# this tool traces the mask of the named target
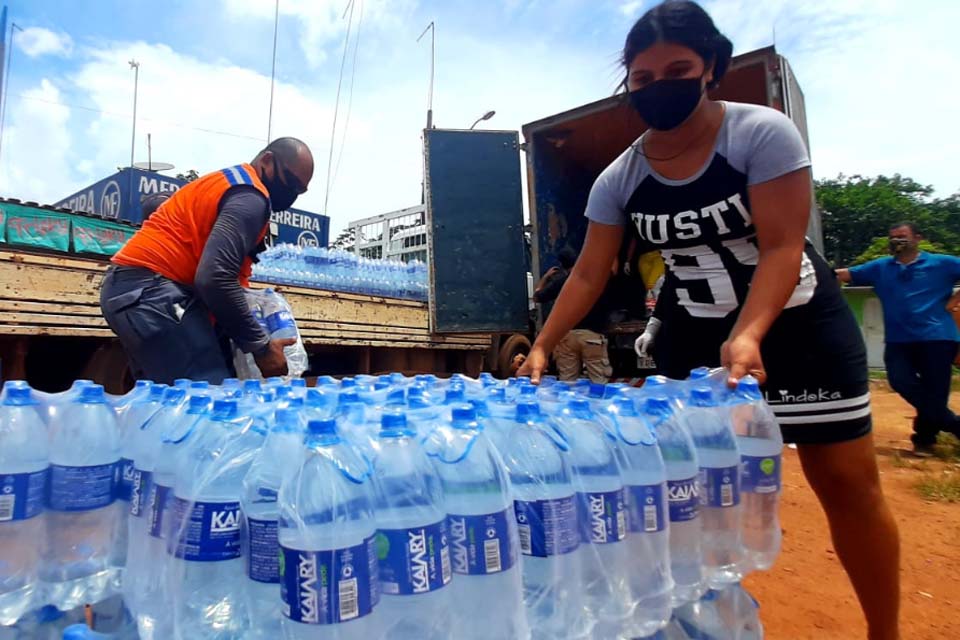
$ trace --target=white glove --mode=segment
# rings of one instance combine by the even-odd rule
[[[636,340],[634,346],[636,354],[640,357],[647,357],[647,351],[653,346],[656,336],[662,323],[656,317],[651,317],[648,322],[644,331]]]

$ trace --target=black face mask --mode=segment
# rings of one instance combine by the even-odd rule
[[[699,103],[702,93],[701,78],[669,79],[659,80],[629,94],[630,103],[648,125],[657,130],[666,131],[674,129],[688,119]]]
[[[900,253],[909,248],[910,244],[907,239],[899,238],[894,238],[889,240],[888,245],[890,253],[896,255]]]
[[[261,180],[268,190],[270,199],[271,209],[275,212],[287,211],[294,203],[299,195],[295,189],[288,184],[281,182],[279,174],[280,170],[279,165],[274,162],[274,175],[272,179],[268,179],[261,170]]]

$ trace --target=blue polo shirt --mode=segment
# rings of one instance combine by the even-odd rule
[[[876,259],[861,265],[850,268],[851,284],[859,286],[873,286],[882,304],[885,329],[885,342],[892,343],[931,341],[959,341],[960,337],[957,326],[945,305],[952,294],[954,285],[960,280],[960,258],[948,255],[920,252],[915,260],[908,264],[900,264],[893,256]]]

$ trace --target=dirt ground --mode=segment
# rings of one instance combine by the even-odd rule
[[[884,491],[898,523],[901,537],[902,639],[907,640],[960,639],[960,503],[932,502],[921,497],[914,485],[928,474],[942,474],[948,465],[938,460],[918,460],[909,456],[912,409],[898,396],[883,387],[873,389],[874,430]],[[814,494],[802,474],[796,451],[787,449],[784,456],[781,524],[784,531],[782,554],[771,572],[751,575],[744,584],[759,602],[768,640],[841,640],[866,638],[866,628],[853,591],[832,548],[827,523]],[[960,410],[960,392],[954,392],[950,404]]]

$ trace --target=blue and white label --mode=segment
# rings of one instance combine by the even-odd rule
[[[293,315],[290,311],[282,310],[274,313],[266,317],[266,324],[269,331],[272,334],[284,329],[292,328],[296,327]]]
[[[614,491],[577,493],[579,508],[581,540],[586,543],[595,544],[607,544],[619,542],[624,539],[627,533],[627,517],[624,489]]]
[[[375,547],[375,539],[372,535],[362,543],[349,548],[323,551],[309,551],[280,547],[280,557],[279,566],[281,595],[284,615],[294,621],[305,624],[336,624],[363,617],[371,613],[379,598],[378,568]]]
[[[136,517],[143,517],[148,510],[148,502],[153,473],[149,471],[134,469],[133,480],[130,489],[130,515]]]
[[[668,480],[667,485],[670,522],[684,522],[696,519],[699,513],[700,499],[700,489],[697,476],[680,480]]]
[[[171,505],[177,526],[175,538],[175,556],[190,561],[210,562],[235,559],[241,557],[241,510],[239,502],[193,502],[174,496]]]
[[[30,473],[8,474],[0,474],[0,522],[4,522],[28,519],[40,514],[43,510],[46,485],[48,478],[48,469]]]
[[[154,537],[161,539],[165,537],[165,533],[164,529],[165,521],[164,517],[169,507],[169,502],[172,496],[172,487],[151,483],[150,496],[149,501],[150,519],[149,534]]]
[[[59,511],[78,511],[91,510],[104,507],[113,503],[117,496],[117,475],[118,463],[78,467],[55,465],[50,465],[50,479],[48,485],[47,508]]]
[[[519,560],[515,541],[511,538],[509,521],[515,518],[512,507],[499,512],[482,515],[462,515],[450,514],[447,519],[450,533],[450,550],[454,573],[469,575],[484,575],[509,570]]]
[[[740,479],[741,483],[740,490],[744,492],[763,494],[770,493],[778,493],[781,489],[781,474],[782,468],[780,455],[768,456],[755,456],[741,455]]]
[[[542,557],[562,555],[576,550],[580,543],[580,532],[576,497],[572,495],[565,498],[547,500],[529,501],[515,500],[514,506],[518,528],[521,554],[529,556]]]
[[[663,531],[666,524],[666,517],[663,498],[665,491],[663,483],[654,485],[632,485],[627,487],[628,497],[629,528],[631,533],[653,533]]]
[[[118,464],[117,493],[117,499],[124,501],[129,501],[130,499],[135,470],[134,460],[122,457]]]
[[[247,527],[249,546],[247,565],[247,575],[252,580],[263,583],[279,583],[279,561],[278,524],[277,520],[263,520],[247,518]]]
[[[737,506],[740,502],[740,465],[726,467],[706,467],[700,469],[700,478],[702,491],[701,498],[701,505],[713,508],[727,508]]]
[[[377,532],[376,543],[381,590],[383,594],[398,595],[411,595],[435,591],[450,582],[452,575],[446,521],[442,520],[429,526],[405,529],[382,529]]]

